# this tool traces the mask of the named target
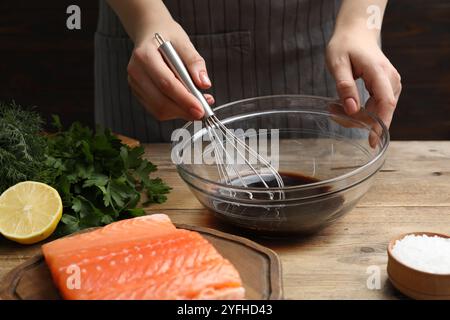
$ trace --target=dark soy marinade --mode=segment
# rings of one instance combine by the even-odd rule
[[[216,210],[222,212],[221,218],[242,226],[264,236],[278,236],[294,234],[302,234],[311,233],[330,223],[343,214],[346,210],[344,198],[339,194],[334,194],[328,184],[318,187],[307,188],[301,191],[300,190],[302,199],[296,200],[296,206],[289,205],[289,201],[298,195],[295,190],[285,193],[285,205],[275,206],[259,206],[256,201],[255,204],[249,203],[242,203],[236,204],[229,202],[224,202],[216,201],[214,204]],[[280,171],[279,173],[284,183],[285,188],[302,186],[321,182],[320,179],[295,172],[286,172]],[[258,176],[246,176],[247,187],[254,190],[266,188]],[[267,186],[275,188],[279,187],[273,175],[264,176]],[[263,193],[253,192],[253,200],[267,200],[267,194]],[[282,230],[279,225],[283,225]]]
[[[297,186],[319,182],[320,180],[315,178],[303,175],[299,173],[287,172],[279,172],[280,175],[284,183],[284,187]],[[260,181],[258,181],[247,185],[250,188],[265,188],[264,184]],[[269,180],[265,180],[265,181],[269,187],[278,187],[276,180],[274,178]]]

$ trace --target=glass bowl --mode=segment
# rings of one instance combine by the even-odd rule
[[[215,108],[216,115],[228,129],[240,129],[240,136],[248,138],[264,136],[266,140],[266,149],[257,144],[257,151],[266,150],[265,157],[278,167],[279,172],[286,176],[294,176],[295,180],[280,188],[272,187],[268,189],[259,187],[251,187],[253,176],[243,173],[244,180],[247,179],[247,188],[239,183],[226,184],[220,176],[215,163],[202,158],[209,149],[208,130],[198,122],[189,122],[182,129],[184,135],[175,136],[172,152],[172,158],[177,164],[178,173],[201,203],[219,218],[231,224],[265,236],[277,236],[306,234],[315,232],[329,225],[353,208],[370,187],[374,176],[383,165],[389,141],[388,130],[379,118],[363,109],[358,114],[347,116],[340,103],[333,99],[321,97],[296,95],[279,95],[253,98],[234,102]]]

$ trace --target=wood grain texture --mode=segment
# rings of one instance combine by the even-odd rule
[[[450,2],[442,0],[421,1],[417,0],[399,0],[395,1],[389,1],[383,24],[382,39],[384,52],[402,76],[403,89],[391,128],[392,139],[418,139],[422,140],[450,138],[450,123],[448,115],[450,111],[450,62],[448,58],[450,51]]]
[[[375,183],[370,192],[360,202],[358,206],[450,206],[450,192],[442,192],[449,186],[450,178],[450,155],[449,142],[441,141],[420,142],[412,141],[406,142],[392,142],[388,150],[386,164],[375,178]],[[172,195],[176,193],[177,197],[170,197],[166,203],[154,206],[155,210],[161,208],[180,209],[189,208],[198,209],[202,208],[201,204],[194,198],[176,173],[176,169],[170,159],[170,146],[165,144],[155,144],[148,147],[146,156],[159,165],[159,170],[157,174],[173,187]]]
[[[388,154],[385,166],[375,179],[374,185],[354,210],[329,227],[310,237],[288,241],[253,238],[213,218],[210,212],[201,206],[181,180],[169,158],[169,145],[150,145],[146,147],[146,157],[159,166],[158,175],[167,181],[173,188],[166,203],[147,208],[148,213],[162,212],[168,214],[174,222],[209,227],[239,235],[243,235],[274,250],[281,258],[283,271],[284,297],[290,299],[396,299],[404,297],[395,290],[387,279],[386,268],[387,259],[386,248],[391,238],[406,232],[422,231],[450,233],[450,142],[441,141],[413,142],[392,142]],[[0,277],[12,268],[31,256],[38,250],[39,246],[26,247],[0,239]],[[366,283],[369,276],[367,271],[370,266],[380,267],[381,285],[380,290],[368,290]]]
[[[94,48],[93,41],[97,17],[98,2],[94,0],[47,0],[43,2],[4,0],[0,2],[0,62],[0,100],[14,100],[25,105],[37,105],[46,119],[50,119],[50,114],[59,113],[65,125],[77,119],[90,125],[94,124],[93,114],[94,92],[93,69]],[[403,90],[391,128],[392,139],[415,139],[419,140],[442,139],[450,139],[450,58],[450,6],[447,0],[398,0],[389,2],[382,31],[383,49],[387,56],[402,75]],[[65,28],[66,9],[69,4],[78,4],[82,10],[82,30],[70,31]]]

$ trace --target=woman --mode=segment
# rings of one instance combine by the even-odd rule
[[[361,104],[376,114],[389,126],[401,91],[400,76],[379,47],[380,32],[376,19],[381,19],[388,0],[166,0],[106,0],[101,0],[99,22],[96,37],[96,122],[109,127],[116,132],[135,137],[144,142],[170,141],[171,132],[184,122],[176,119],[193,120],[202,118],[203,111],[199,103],[174,76],[157,50],[154,35],[157,31],[174,44],[199,88],[212,90],[206,97],[209,103],[221,104],[248,97],[278,94],[305,94],[339,97],[349,115],[356,113]],[[368,19],[376,20],[374,25],[368,23]]]

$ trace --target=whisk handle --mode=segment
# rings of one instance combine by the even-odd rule
[[[200,102],[205,112],[205,119],[215,114],[214,113],[206,100],[203,95],[198,89],[195,85],[189,73],[180,57],[173,46],[170,41],[164,41],[160,34],[156,33],[155,37],[159,45],[158,49],[164,58],[166,62],[171,69],[177,77],[184,85]]]

